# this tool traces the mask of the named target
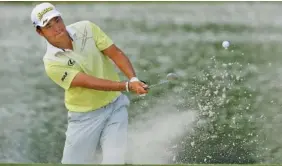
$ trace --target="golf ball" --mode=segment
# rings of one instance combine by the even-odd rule
[[[222,44],[222,48],[223,46],[226,50],[230,45],[229,41],[223,41]]]
[[[167,80],[177,80],[178,76],[174,73],[169,73],[167,76]]]

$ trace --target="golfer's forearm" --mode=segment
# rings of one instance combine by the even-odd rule
[[[120,51],[119,55],[118,55],[114,58],[118,60],[114,60],[115,63],[119,68],[128,78],[129,79],[136,76],[135,72],[131,63],[129,59],[121,52]]]
[[[129,79],[136,76],[136,74],[132,65],[129,59],[118,47],[115,47],[108,50],[114,49],[113,50],[115,51],[109,51],[111,54],[110,58],[111,58],[116,65],[128,78]]]
[[[90,76],[84,73],[78,73],[73,80],[71,84],[71,87],[81,87],[98,90],[105,91],[122,91],[126,90],[126,83],[124,82],[119,82],[102,79],[96,77]]]

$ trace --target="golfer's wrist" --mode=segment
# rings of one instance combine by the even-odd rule
[[[130,78],[129,82],[141,81],[136,77],[131,77],[133,78]]]
[[[132,88],[131,85],[132,82],[141,81],[136,77],[132,77],[131,79],[125,82],[124,87],[125,87],[125,91],[130,92]]]
[[[125,84],[125,91],[129,92],[130,91],[129,82],[130,81],[126,81]]]

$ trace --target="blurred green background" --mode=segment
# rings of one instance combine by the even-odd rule
[[[92,21],[101,27],[128,56],[131,60],[139,77],[151,83],[156,83],[165,77],[168,72],[176,72],[180,77],[180,81],[154,89],[145,97],[140,97],[127,93],[131,100],[129,111],[130,118],[129,147],[128,163],[270,163],[274,164],[282,162],[282,142],[281,85],[282,37],[281,33],[282,19],[281,9],[282,3],[278,2],[86,2],[56,2],[57,7],[61,12],[66,25],[77,21],[88,20]],[[1,55],[0,68],[1,86],[0,107],[1,111],[0,120],[0,162],[47,163],[59,163],[63,149],[67,119],[67,113],[63,101],[63,91],[46,76],[42,61],[45,50],[44,40],[37,35],[30,21],[30,13],[36,2],[1,2],[0,9],[1,13],[0,46]],[[225,40],[230,41],[231,45],[228,49],[222,48],[221,43]]]

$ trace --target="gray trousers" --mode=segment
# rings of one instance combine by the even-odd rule
[[[86,113],[68,112],[68,125],[66,133],[66,139],[63,154],[62,160],[62,164],[91,164],[95,163],[95,159],[96,149],[99,144],[99,142],[102,149],[102,154],[103,158],[101,164],[125,164],[125,156],[127,145],[127,138],[128,116],[127,107],[130,103],[127,97],[123,94],[111,103],[99,109]]]

